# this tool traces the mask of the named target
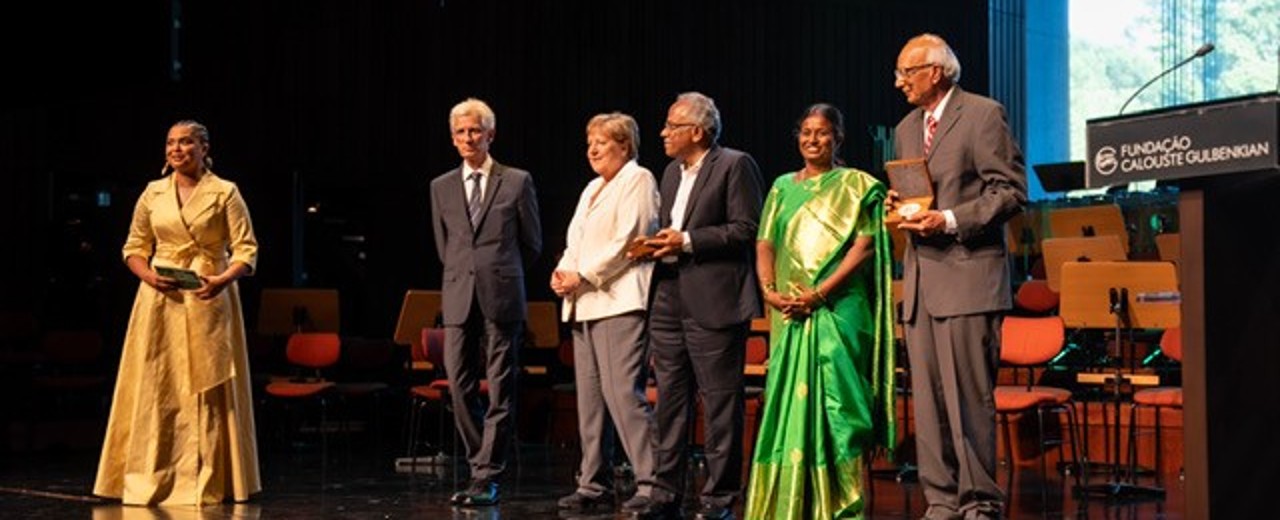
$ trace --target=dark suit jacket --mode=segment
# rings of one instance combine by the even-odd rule
[[[683,231],[688,231],[693,247],[693,254],[681,253],[679,261],[679,285],[685,309],[703,328],[722,328],[747,321],[761,313],[758,285],[754,273],[754,250],[763,198],[762,177],[758,166],[748,154],[737,150],[716,146],[707,152],[689,197],[683,222]],[[661,201],[660,218],[662,229],[672,226],[671,212],[681,179],[680,160],[674,160],[665,168],[660,187]]]
[[[927,160],[935,191],[935,209],[954,211],[958,234],[939,234],[925,238],[913,235],[904,254],[904,310],[906,319],[913,319],[916,306],[922,304],[936,318],[1005,310],[1011,308],[1010,273],[1005,242],[1004,223],[1026,206],[1026,180],[1022,154],[1009,132],[1003,107],[992,99],[965,92],[957,86],[940,119]],[[898,158],[922,157],[924,108],[917,107],[903,118],[895,130],[895,153]]]
[[[460,325],[466,321],[475,297],[485,318],[499,322],[520,321],[526,319],[525,267],[537,257],[543,243],[534,183],[529,172],[499,164],[495,161],[484,193],[482,217],[477,229],[473,231],[468,215],[461,166],[434,178],[430,186],[432,224],[436,248],[443,266],[442,289],[442,317],[445,325]]]

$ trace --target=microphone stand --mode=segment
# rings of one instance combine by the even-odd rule
[[[1194,54],[1188,57],[1171,67],[1165,70],[1155,77],[1145,83],[1126,100],[1120,109],[1117,115],[1122,115],[1129,104],[1142,92],[1148,87],[1155,82],[1166,75],[1196,59],[1212,52],[1215,48],[1212,43],[1206,43],[1199,48]]]
[[[1113,442],[1115,462],[1111,463],[1112,471],[1112,480],[1106,483],[1081,486],[1077,490],[1077,494],[1086,497],[1097,497],[1116,500],[1138,500],[1161,499],[1165,498],[1165,490],[1160,488],[1140,486],[1136,484],[1136,474],[1127,475],[1132,482],[1126,481],[1123,476],[1122,466],[1119,462],[1121,455],[1121,410],[1123,382],[1127,379],[1122,370],[1123,361],[1122,348],[1122,329],[1129,329],[1128,298],[1128,288],[1109,288],[1110,312],[1116,316],[1116,323],[1114,331],[1115,349],[1114,371],[1112,375],[1114,416],[1114,435]],[[1129,428],[1134,428],[1136,424],[1130,424]]]

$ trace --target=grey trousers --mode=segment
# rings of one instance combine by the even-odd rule
[[[996,417],[993,393],[998,368],[1001,316],[994,313],[939,318],[929,315],[924,305],[919,305],[913,322],[907,325],[906,336],[911,372],[919,479],[928,505],[925,519],[1000,518],[1005,495],[996,482]]]
[[[463,442],[469,462],[472,480],[498,480],[504,471],[515,428],[515,396],[518,368],[517,352],[523,337],[524,321],[497,323],[481,317],[477,308],[464,326],[445,326],[444,364],[450,390],[456,428]],[[487,379],[489,387],[487,403],[480,391],[480,382]]]
[[[652,440],[655,428],[653,414],[645,395],[648,365],[645,313],[637,312],[574,324],[574,365],[579,428],[582,456],[578,481],[578,493],[593,497],[612,491],[612,445],[615,430],[634,469],[638,496],[651,496],[654,480],[654,457]]]

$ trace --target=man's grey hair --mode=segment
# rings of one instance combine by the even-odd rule
[[[926,59],[928,63],[936,64],[941,67],[945,76],[949,78],[952,83],[959,83],[961,75],[961,66],[957,57],[952,49],[943,38],[935,34],[925,32],[914,39],[928,44],[926,48]]]
[[[717,142],[720,135],[721,125],[720,114],[713,99],[698,92],[686,92],[678,95],[676,102],[686,104],[689,108],[689,112],[696,122],[710,138],[711,143]]]
[[[450,112],[449,119],[450,130],[453,130],[455,124],[458,119],[465,116],[474,116],[479,118],[482,126],[486,130],[492,130],[496,128],[496,117],[493,111],[484,101],[474,98],[468,98],[453,107]]]

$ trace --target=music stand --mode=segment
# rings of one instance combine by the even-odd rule
[[[1085,163],[1081,161],[1071,161],[1073,162],[1047,163],[1034,165],[1033,169],[1045,192],[1065,192],[1085,188]]]
[[[410,289],[405,292],[393,339],[396,344],[409,346],[418,351],[425,348],[422,344],[422,329],[438,326],[441,317],[442,299],[441,290],[422,290]],[[434,474],[442,472],[444,466],[452,462],[441,450],[437,455],[420,457],[400,457],[395,459],[393,464],[397,472],[424,473]],[[409,357],[412,370],[428,370],[441,367],[433,367],[429,361],[416,362],[411,354]],[[410,425],[411,431],[415,431],[416,425]],[[414,451],[411,445],[410,452]],[[442,437],[439,442],[444,442]]]
[[[1046,273],[1046,282],[1050,289],[1061,294],[1062,280],[1061,272],[1063,264],[1067,262],[1096,261],[1125,261],[1127,257],[1119,237],[1114,234],[1088,237],[1045,238],[1041,245]]]
[[[1111,384],[1114,409],[1114,453],[1117,460],[1112,466],[1112,480],[1108,483],[1078,486],[1077,495],[1117,499],[1162,499],[1166,493],[1163,488],[1136,485],[1136,472],[1130,472],[1126,481],[1119,462],[1121,438],[1120,426],[1122,390],[1123,384],[1144,384],[1136,376],[1123,373],[1121,359],[1122,331],[1137,328],[1170,328],[1180,325],[1180,295],[1175,267],[1166,262],[1067,262],[1062,267],[1064,288],[1061,298],[1060,313],[1066,326],[1078,328],[1114,328],[1115,360],[1112,373],[1100,379],[1080,376],[1081,381]]]
[[[423,328],[432,328],[438,326],[441,315],[442,301],[441,290],[424,290],[410,289],[405,293],[393,338],[394,343],[402,345],[408,345],[416,349],[422,348],[421,341],[421,332]]]
[[[261,292],[257,326],[256,331],[263,336],[287,336],[296,332],[339,332],[339,292],[335,289],[269,288],[264,288]]]
[[[1058,208],[1049,211],[1050,232],[1052,237],[1081,237],[1111,235],[1119,236],[1124,252],[1129,252],[1129,238],[1120,207],[1116,203],[1090,206]]]
[[[1032,269],[1032,259],[1042,254],[1041,245],[1045,228],[1043,220],[1045,212],[1034,206],[1030,206],[1024,211],[1016,214],[1006,223],[1005,227],[1007,248],[1009,253],[1016,256],[1021,261],[1022,269],[1020,274],[1030,276]]]
[[[1172,262],[1176,264],[1179,262],[1181,253],[1181,237],[1180,233],[1162,233],[1155,236],[1155,241],[1160,260]]]

